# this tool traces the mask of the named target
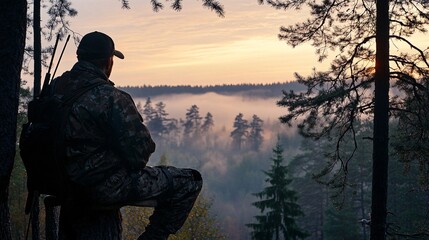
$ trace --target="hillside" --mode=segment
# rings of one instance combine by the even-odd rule
[[[212,92],[223,95],[240,95],[252,97],[274,97],[281,96],[282,90],[289,91],[289,90],[300,91],[304,90],[303,86],[296,82],[290,82],[288,83],[257,84],[222,85],[206,86],[192,86],[188,85],[176,86],[169,86],[165,85],[157,86],[129,86],[119,87],[120,89],[125,91],[136,98],[155,97],[155,96],[177,94],[204,94],[210,92]]]

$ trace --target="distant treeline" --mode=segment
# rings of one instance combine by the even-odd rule
[[[209,86],[193,86],[189,85],[171,86],[166,85],[154,86],[147,85],[139,86],[130,86],[118,87],[121,89],[132,95],[134,97],[139,97],[143,98],[148,97],[153,97],[161,95],[180,94],[204,94],[210,92],[225,95],[234,95],[239,94],[252,97],[276,97],[282,95],[282,90],[290,91],[288,90],[300,91],[305,90],[304,86],[296,82],[287,82],[285,83],[257,84],[229,84]]]

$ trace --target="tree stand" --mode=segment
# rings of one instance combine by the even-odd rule
[[[88,206],[77,204],[71,200],[60,205],[55,196],[46,196],[44,201],[46,212],[46,234],[47,240],[108,240],[122,240],[122,220],[119,208],[99,209],[95,209]],[[60,207],[59,222],[58,219],[58,211]]]
[[[122,221],[119,209],[109,210],[99,210],[87,209],[84,211],[76,211],[76,209],[63,205],[61,209],[59,225],[59,240],[66,240],[121,240],[122,238]]]
[[[124,204],[119,206],[110,206],[106,208],[100,207],[89,206],[82,204],[78,204],[71,200],[61,204],[57,200],[55,196],[46,196],[44,200],[46,215],[46,240],[122,240],[122,221],[120,209],[123,205],[142,207],[156,207],[156,201],[152,200],[149,200]]]

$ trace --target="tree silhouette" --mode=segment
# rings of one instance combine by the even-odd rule
[[[142,113],[144,117],[146,124],[149,124],[155,117],[155,110],[152,105],[152,101],[150,97],[148,97],[143,107]]]
[[[212,129],[214,125],[213,115],[209,112],[205,115],[204,121],[201,128],[203,133],[209,133]]]
[[[247,120],[243,118],[243,114],[239,113],[236,117],[233,124],[233,128],[234,128],[230,135],[233,139],[232,143],[232,147],[235,149],[240,150],[242,149],[246,139],[247,138],[249,133],[248,131],[249,125]]]
[[[263,142],[264,139],[262,133],[263,135],[263,130],[262,126],[263,124],[263,120],[258,117],[257,115],[253,115],[252,120],[252,121],[250,124],[250,131],[248,139],[249,139],[249,144],[251,149],[255,151],[259,151]]]
[[[212,146],[213,146],[214,143],[213,134],[214,121],[213,116],[209,111],[204,118],[204,121],[201,127],[202,139],[207,147]]]
[[[152,119],[149,121],[148,126],[154,136],[162,136],[169,133],[168,132],[167,124],[168,120],[167,118],[168,114],[165,110],[165,105],[162,101],[157,103],[153,113],[152,114]]]
[[[190,109],[187,109],[185,122],[183,123],[184,129],[183,136],[185,144],[191,144],[193,143],[200,138],[201,130],[201,122],[202,118],[199,113],[199,109],[197,105],[192,105]]]
[[[252,229],[251,238],[256,240],[303,239],[308,235],[298,227],[296,223],[296,218],[303,215],[300,207],[297,203],[298,198],[296,191],[290,189],[290,184],[292,180],[288,174],[288,169],[284,164],[283,149],[278,140],[273,152],[271,169],[265,173],[267,177],[265,181],[269,184],[263,191],[255,194],[260,200],[253,203],[254,206],[261,210],[262,215],[255,216],[257,223],[246,224],[248,227]]]
[[[429,163],[428,159],[429,153],[429,100],[429,79],[424,79],[420,81],[423,87],[403,86],[403,90],[406,92],[406,96],[403,102],[406,110],[399,113],[398,116],[398,132],[393,137],[392,145],[400,158],[401,162],[405,163],[409,167],[411,164],[416,163],[420,166],[420,184],[425,188],[429,188],[429,180],[428,167]]]
[[[346,135],[355,135],[355,125],[356,119],[372,118],[374,123],[373,142],[373,163],[371,239],[385,239],[386,231],[386,221],[387,179],[389,140],[389,114],[393,116],[406,111],[401,95],[389,99],[390,80],[398,90],[403,90],[405,85],[415,89],[426,88],[421,83],[428,71],[427,53],[411,42],[414,33],[425,33],[429,22],[429,1],[380,1],[370,2],[362,0],[340,1],[333,0],[319,1],[268,1],[259,0],[260,4],[265,2],[278,9],[288,10],[293,9],[297,10],[308,6],[311,15],[308,20],[285,27],[281,27],[279,38],[294,46],[311,41],[321,62],[332,49],[337,54],[332,62],[330,70],[323,72],[314,72],[312,76],[305,78],[297,74],[297,80],[308,88],[304,93],[286,92],[278,104],[289,108],[289,113],[281,118],[282,122],[290,124],[295,119],[300,121],[298,127],[303,135],[317,139],[321,137],[337,137],[336,152],[333,156],[338,162],[333,170],[338,170],[337,176],[347,173],[348,162],[353,154],[344,158],[338,154]],[[340,177],[327,183],[331,185],[345,184],[342,180],[347,178]],[[397,51],[391,52],[389,45],[398,46]],[[408,47],[408,52],[403,52],[400,46]],[[416,98],[416,93],[411,94]]]

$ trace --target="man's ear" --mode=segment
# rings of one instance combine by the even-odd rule
[[[110,57],[104,60],[105,62],[104,66],[105,66],[104,70],[103,70],[107,77],[110,77],[111,71],[112,73],[113,63],[113,57],[114,56]]]

